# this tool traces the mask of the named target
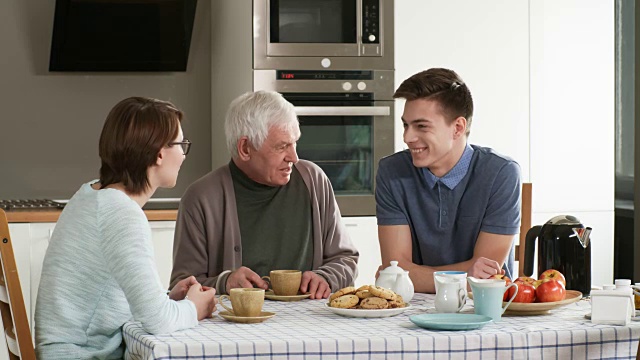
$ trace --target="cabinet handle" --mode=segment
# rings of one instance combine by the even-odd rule
[[[353,224],[345,223],[345,226],[348,227],[355,227],[359,226],[357,224]]]
[[[372,106],[368,107],[350,106],[335,107],[323,106],[296,106],[295,109],[296,114],[300,116],[386,116],[390,115],[390,106]]]

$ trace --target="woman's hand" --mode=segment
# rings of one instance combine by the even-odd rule
[[[197,310],[198,320],[202,320],[206,318],[212,317],[212,314],[215,309],[217,301],[215,297],[216,289],[201,286],[197,281],[196,284],[190,287],[187,293],[187,299],[193,302]]]

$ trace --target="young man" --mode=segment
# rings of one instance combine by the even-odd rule
[[[225,133],[231,161],[192,184],[181,199],[174,240],[174,266],[171,278],[171,287],[191,274],[204,285],[215,287],[219,294],[227,293],[231,288],[252,287],[267,288],[267,284],[261,277],[276,269],[299,270],[303,272],[300,292],[311,294],[312,299],[327,298],[330,292],[352,284],[355,277],[358,255],[341,221],[341,217],[329,179],[319,167],[309,161],[299,160],[296,151],[296,143],[300,136],[300,129],[293,105],[276,92],[260,91],[241,95],[231,103],[225,122]]]
[[[404,81],[396,91],[393,97],[406,99],[402,120],[404,128],[403,140],[409,148],[380,160],[377,176],[376,194],[378,230],[383,266],[387,266],[391,260],[398,260],[400,266],[409,271],[417,292],[435,292],[433,272],[441,270],[453,270],[466,271],[470,277],[484,278],[503,273],[512,277],[514,257],[512,250],[514,237],[519,231],[521,186],[519,165],[514,161],[498,154],[491,149],[467,144],[473,112],[473,101],[468,87],[455,72],[447,69],[434,68],[416,74]]]

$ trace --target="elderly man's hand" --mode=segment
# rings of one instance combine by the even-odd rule
[[[300,289],[302,293],[307,293],[307,292],[311,294],[310,299],[319,299],[328,298],[331,292],[330,286],[326,280],[321,276],[311,271],[305,271],[302,276],[301,284]]]
[[[198,282],[193,275],[188,277],[182,280],[177,283],[171,290],[168,296],[173,300],[179,301],[184,299],[189,289],[193,285],[198,284]]]
[[[496,274],[504,274],[504,271],[496,261],[482,257],[477,259],[467,271],[468,276],[472,276],[481,279],[485,279],[490,277]]]
[[[226,284],[226,291],[228,294],[230,290],[234,288],[253,288],[255,284],[259,288],[267,290],[268,286],[267,282],[260,278],[260,276],[249,268],[243,266],[234,271],[228,276]]]

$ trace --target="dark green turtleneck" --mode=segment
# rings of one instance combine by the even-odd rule
[[[274,187],[260,184],[250,179],[236,166],[234,162],[230,161],[229,165],[234,186],[242,245],[242,264],[262,276],[269,275],[270,270],[285,269],[294,269],[305,271],[312,269],[313,250],[311,205],[309,192],[303,179],[294,165],[289,181],[286,185]]]

